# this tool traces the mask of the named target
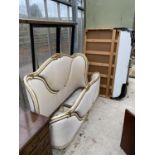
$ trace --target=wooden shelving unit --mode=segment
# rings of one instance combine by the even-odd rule
[[[88,76],[89,80],[93,72],[100,72],[101,76],[100,93],[101,96],[107,97],[111,97],[112,95],[114,78],[115,76],[115,71],[117,55],[118,42],[119,38],[119,31],[112,29],[89,29],[86,31],[85,38],[85,53],[87,57],[89,62],[89,67]]]

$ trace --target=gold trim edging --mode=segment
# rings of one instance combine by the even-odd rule
[[[59,90],[55,90],[51,89],[51,88],[48,84],[44,78],[39,75],[48,65],[49,64],[53,61],[64,56],[66,56],[74,59],[74,58],[78,56],[82,56],[84,58],[85,62],[85,82],[87,86],[88,82],[87,76],[88,70],[88,61],[85,55],[80,53],[75,53],[71,56],[66,54],[60,53],[55,53],[53,56],[48,59],[34,72],[29,74],[24,77],[24,83],[26,87],[27,91],[28,91],[33,103],[34,107],[34,111],[40,113],[39,103],[37,97],[37,95],[36,95],[28,82],[28,80],[37,79],[42,81],[45,85],[47,89],[50,93],[55,94],[59,92]]]
[[[49,123],[54,123],[62,119],[68,118],[71,117],[71,116],[76,114],[77,118],[77,119],[81,121],[83,118],[84,117],[82,117],[77,113],[79,112],[75,112],[76,107],[77,108],[86,92],[87,92],[92,85],[100,79],[100,78],[99,74],[100,75],[97,71],[98,75],[98,77],[94,80],[89,82],[87,86],[83,90],[72,107],[67,110],[67,111],[63,113],[53,117],[52,119],[51,117],[51,122]]]
[[[60,149],[60,150],[64,149],[69,145],[71,144],[74,138],[77,134],[79,132],[76,132],[76,133],[71,140],[71,141],[66,144],[62,146],[52,146],[52,149]],[[84,116],[82,121],[85,121],[87,118],[88,117],[88,113]],[[94,104],[96,101],[95,99]],[[89,112],[91,110],[90,108]]]

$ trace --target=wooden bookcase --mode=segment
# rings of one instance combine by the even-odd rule
[[[115,76],[115,72],[117,57],[117,53],[119,38],[119,31],[118,31],[114,29],[88,29],[87,31],[86,29],[85,40],[85,48],[84,50],[89,62],[88,78],[90,79],[91,76],[93,72],[100,72],[101,76],[100,91],[100,95],[106,97],[110,97],[112,96],[113,86]]]

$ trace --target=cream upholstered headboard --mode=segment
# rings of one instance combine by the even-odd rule
[[[24,77],[24,81],[26,88],[30,104],[31,110],[47,116],[51,115],[70,94],[75,90],[80,87],[85,87],[87,84],[87,79],[88,63],[87,59],[84,54],[77,53],[71,56],[64,54],[56,54],[44,62],[36,72],[31,73]]]

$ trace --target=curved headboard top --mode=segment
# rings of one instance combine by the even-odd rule
[[[71,56],[66,54],[61,53],[57,53],[55,54],[44,62],[35,72],[29,74],[24,77],[24,82],[26,83],[30,80],[37,79],[42,81],[46,86],[49,91],[53,93],[57,93],[58,92],[66,86],[70,81],[69,79],[73,78],[74,75],[74,79],[71,80],[74,80],[79,81],[79,87],[84,87],[87,83],[88,61],[85,55],[81,53],[76,53]]]

